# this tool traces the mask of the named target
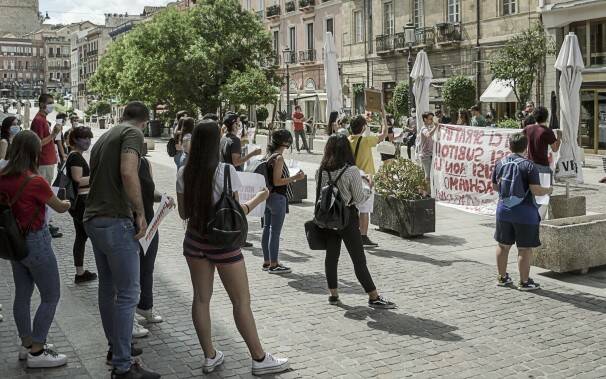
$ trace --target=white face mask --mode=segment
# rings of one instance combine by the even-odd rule
[[[50,104],[46,105],[46,113],[48,114],[52,113],[54,109],[54,105],[53,104]]]
[[[57,125],[61,125],[62,126],[64,122],[64,120],[62,119],[56,119],[56,123]]]
[[[79,126],[77,125],[79,125],[77,121],[75,122],[70,123],[72,124],[72,128],[75,128]]]

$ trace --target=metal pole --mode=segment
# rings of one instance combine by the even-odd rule
[[[291,118],[291,112],[290,93],[290,80],[289,69],[289,65],[287,62],[286,66],[287,84],[287,120],[290,120]]]
[[[412,67],[412,47],[413,46],[409,45],[408,50],[408,59],[407,63],[408,67],[408,80],[409,84],[408,95],[408,99],[409,115],[413,114],[412,113],[413,104],[413,91],[412,93],[413,82],[412,78],[410,75]]]

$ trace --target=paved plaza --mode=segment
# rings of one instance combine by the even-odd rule
[[[355,278],[349,257],[343,247],[339,271],[342,306],[329,306],[327,300],[323,253],[308,250],[302,223],[312,217],[312,202],[290,207],[282,237],[281,259],[294,270],[289,276],[269,275],[261,270],[260,223],[256,218],[250,221],[250,239],[255,247],[244,252],[249,274],[253,309],[262,341],[267,351],[290,358],[292,370],[276,378],[385,378],[424,377],[535,378],[606,377],[606,269],[598,269],[585,276],[550,274],[533,268],[534,277],[545,289],[530,293],[495,287],[493,218],[470,214],[437,205],[437,233],[410,240],[372,230],[370,235],[381,247],[367,251],[368,264],[379,291],[399,306],[394,310],[373,310],[366,306],[367,297]],[[28,370],[17,359],[19,342],[11,310],[13,286],[10,264],[0,260],[0,300],[5,318],[0,324],[0,378],[108,378],[110,373],[105,363],[106,344],[97,307],[97,282],[75,286],[71,248],[73,241],[71,218],[67,214],[55,218],[65,237],[53,241],[62,280],[62,295],[49,340],[59,351],[68,355],[67,367],[49,370]],[[160,228],[160,241],[155,280],[155,307],[166,321],[149,326],[150,336],[136,341],[144,351],[142,358],[145,365],[167,378],[202,377],[202,353],[191,320],[192,291],[187,266],[181,252],[184,227],[176,212],[172,212]],[[213,333],[217,348],[226,354],[225,364],[208,378],[251,378],[251,360],[233,321],[230,302],[217,277],[212,305]],[[150,155],[158,189],[174,195],[175,168],[161,141]],[[587,195],[590,211],[605,212],[604,189],[588,184],[572,190]],[[301,155],[301,165],[312,178],[320,157]],[[89,242],[85,261],[88,268],[95,268]],[[516,281],[515,256],[512,252],[510,271]],[[598,177],[601,169],[593,168],[588,175]],[[39,304],[37,294],[32,303]]]

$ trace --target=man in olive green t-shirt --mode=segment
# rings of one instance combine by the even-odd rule
[[[138,169],[144,139],[142,131],[149,120],[149,110],[142,102],[131,102],[125,107],[122,122],[105,133],[95,144],[91,152],[90,167],[90,187],[84,217],[85,230],[92,243],[98,271],[99,285],[99,308],[104,331],[109,343],[113,368],[112,377],[120,378],[125,377],[159,378],[160,375],[145,370],[138,365],[131,365],[131,347],[134,316],[140,293],[140,274],[139,239],[145,234],[147,227],[144,211]]]

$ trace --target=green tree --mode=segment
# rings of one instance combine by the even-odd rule
[[[258,62],[267,62],[272,55],[271,41],[268,33],[252,12],[244,11],[237,0],[204,0],[191,10],[183,12],[170,8],[156,15],[148,22],[138,24],[131,32],[110,46],[90,84],[92,89],[106,98],[114,98],[121,102],[138,99],[146,102],[153,106],[160,104],[168,105],[172,113],[182,109],[196,109],[203,113],[216,111],[220,104],[223,88],[234,72],[245,72],[259,67]]]
[[[554,45],[549,41],[541,24],[537,23],[533,26],[509,39],[505,46],[499,49],[497,54],[490,62],[490,68],[495,78],[506,81],[512,88],[518,102],[520,106],[524,104],[530,99],[534,82],[541,74],[544,67],[544,59],[547,54],[552,54],[556,51]]]
[[[467,109],[475,104],[475,85],[473,81],[467,77],[462,75],[451,77],[444,83],[442,90],[442,95],[444,103],[452,113],[457,111],[458,109],[463,108]]]
[[[410,111],[409,108],[409,83],[406,81],[402,81],[395,87],[392,98],[388,106],[388,107],[397,119],[401,117],[407,117]]]
[[[249,67],[244,71],[233,71],[227,82],[222,87],[221,98],[230,105],[236,106],[243,105],[248,106],[266,104],[273,102],[277,97],[279,82],[274,82],[275,78],[270,72],[254,67]]]

